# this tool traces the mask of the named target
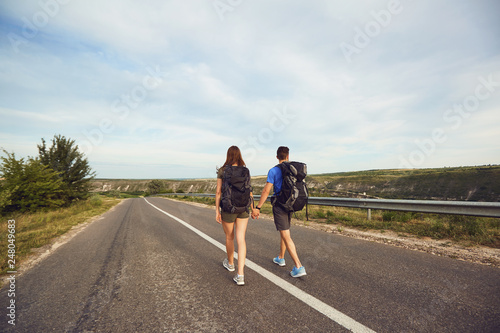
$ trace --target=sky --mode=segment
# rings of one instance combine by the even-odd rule
[[[0,0],[0,147],[21,157],[37,156],[42,137],[49,143],[56,134],[74,140],[99,178],[151,179],[192,178],[216,178],[216,168],[224,164],[228,147],[237,144],[252,175],[264,175],[276,163],[276,150],[281,145],[290,147],[290,159],[307,163],[309,174],[397,168],[429,168],[500,164],[500,2],[496,0],[384,0],[310,0],[202,0],[180,1],[152,0],[137,1],[127,0]]]

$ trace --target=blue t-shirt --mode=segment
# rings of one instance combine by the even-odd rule
[[[276,166],[269,170],[267,177],[267,182],[272,183],[274,187],[274,196],[277,196],[281,190],[283,178],[282,177],[282,172],[280,168],[281,167]]]

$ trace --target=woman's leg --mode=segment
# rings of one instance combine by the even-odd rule
[[[237,273],[240,275],[244,275],[244,268],[246,256],[247,249],[246,248],[246,242],[245,238],[247,226],[249,218],[245,218],[241,219],[236,219],[235,225],[236,231],[236,238],[238,246],[238,269]]]
[[[226,236],[226,246],[227,258],[230,265],[234,265],[234,227],[235,223],[230,223],[222,221],[222,224],[224,232]]]

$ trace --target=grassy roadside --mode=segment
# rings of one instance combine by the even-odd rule
[[[9,260],[14,258],[8,256],[8,230],[7,225],[9,220],[15,220],[15,269],[18,269],[20,264],[29,256],[33,249],[39,248],[49,243],[54,239],[70,230],[74,226],[88,221],[93,217],[97,216],[107,211],[121,201],[115,198],[104,198],[98,195],[94,195],[88,199],[75,203],[69,207],[46,212],[40,212],[25,214],[16,213],[1,217],[0,230],[0,252],[3,257],[0,268],[0,276],[4,275],[7,271],[13,269],[8,267]]]
[[[461,245],[470,246],[481,245],[500,249],[500,219],[494,218],[486,218],[458,215],[447,215],[389,211],[372,210],[371,220],[367,220],[367,213],[365,209],[319,206],[308,206],[310,220],[319,223],[336,224],[340,232],[343,226],[363,230],[376,230],[382,232],[388,230],[396,232],[401,236],[429,237],[433,239],[449,240]],[[174,199],[203,203],[209,205],[215,205],[215,198],[183,196],[173,196]],[[305,209],[293,215],[299,220],[306,221]],[[271,205],[266,203],[260,212],[272,215]]]
[[[382,232],[388,230],[393,231],[404,237],[406,236],[427,237],[439,240],[448,240],[466,246],[482,245],[494,248],[500,248],[500,219],[494,218],[487,218],[459,215],[434,214],[407,212],[372,210],[372,219],[367,221],[366,210],[360,209],[336,207],[309,206],[309,218],[319,223],[334,224],[362,230],[376,230]],[[305,221],[305,212],[300,212],[297,217]]]

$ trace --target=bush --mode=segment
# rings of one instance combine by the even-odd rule
[[[112,191],[108,191],[107,194],[108,197],[120,198],[121,196],[121,195],[120,191],[116,190],[110,190]]]
[[[325,216],[327,216],[323,210],[319,210],[315,212],[314,213],[313,217],[315,218],[319,218],[322,219],[327,217]]]
[[[484,225],[477,220],[479,219],[475,217],[463,216],[457,215],[459,216],[451,216],[449,223],[449,229],[454,233],[461,234],[465,234],[471,236],[480,236],[486,234],[486,229]]]
[[[392,211],[384,211],[382,214],[382,220],[385,221],[395,221],[396,219],[396,212]]]
[[[64,197],[64,185],[57,172],[42,164],[39,159],[29,158],[25,161],[23,158],[16,160],[14,153],[11,154],[3,150],[7,157],[1,157],[0,173],[4,179],[3,183],[0,189],[0,213],[17,211],[24,212],[33,212],[40,209],[48,209],[60,207],[66,204]]]
[[[148,183],[147,186],[149,194],[153,194],[152,195],[160,193],[164,187],[164,183],[160,180],[156,180],[153,180]]]
[[[38,145],[39,157],[35,158],[29,157],[25,159],[16,159],[15,154],[2,150],[7,156],[0,159],[0,178],[5,178],[0,185],[0,214],[17,211],[22,212],[33,212],[37,210],[44,210],[67,206],[73,201],[87,198],[91,180],[94,176],[84,155],[78,151],[78,146],[74,145],[74,140],[70,140],[58,134],[52,141],[52,145],[49,149],[42,138],[42,145]]]
[[[385,210],[382,214],[382,220],[385,222],[409,222],[413,217],[414,219],[414,213],[410,212],[387,211],[386,212]]]
[[[93,194],[90,198],[89,201],[92,207],[97,207],[101,206],[103,202],[101,196],[97,194]]]

